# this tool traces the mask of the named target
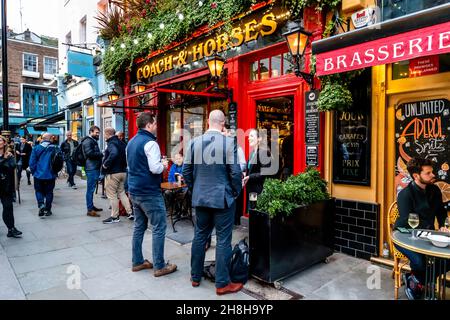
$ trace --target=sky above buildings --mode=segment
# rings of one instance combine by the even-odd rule
[[[58,8],[62,0],[7,0],[7,23],[9,27],[13,29],[13,31],[19,33],[24,31],[28,28],[33,32],[39,35],[51,36],[57,38],[58,34],[59,25]],[[22,25],[21,20],[20,9],[22,6]]]

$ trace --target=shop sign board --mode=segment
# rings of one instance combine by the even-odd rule
[[[308,145],[318,145],[320,142],[320,120],[318,108],[317,103],[319,95],[319,91],[316,90],[312,91],[307,91],[305,94],[305,143]]]
[[[318,146],[316,145],[306,145],[306,165],[309,166],[313,166],[317,167],[318,165]]]
[[[409,63],[409,78],[424,76],[439,73],[439,55],[434,56],[422,57],[410,60]]]
[[[276,41],[285,41],[280,33],[282,27],[288,19],[290,15],[289,11],[284,10],[279,7],[273,7],[270,12],[257,12],[250,15],[239,20],[233,24],[229,33],[221,31],[212,34],[211,36],[198,38],[182,46],[180,45],[164,53],[159,54],[137,65],[135,72],[136,79],[144,81],[147,79],[172,71],[179,73],[185,72],[200,67],[206,66],[203,59],[215,53],[226,52],[227,58],[245,53],[248,50],[252,50],[259,49],[255,46],[259,43],[266,44],[273,42],[272,38],[277,34]]]
[[[450,52],[450,21],[444,23],[403,33],[372,41],[322,53],[316,54],[316,75],[319,76],[344,72],[378,65],[382,65],[431,55],[438,55]]]
[[[396,171],[395,184],[397,193],[403,188],[412,180],[406,168],[406,164],[411,158],[420,157],[432,160],[434,164],[434,173],[438,181],[437,185],[442,184],[444,190],[450,190],[450,176],[449,172],[450,154],[450,101],[446,99],[442,98],[440,99],[406,102],[395,106],[395,128],[396,150]]]
[[[333,182],[335,183],[370,186],[370,108],[362,109],[357,112],[335,112],[335,122],[333,154]]]
[[[357,29],[371,25],[376,24],[379,16],[379,8],[377,7],[370,7],[372,8],[367,8],[354,13],[351,16],[352,21],[355,28]]]
[[[94,73],[93,56],[90,54],[82,53],[69,50],[67,53],[68,67],[68,72],[69,74],[90,79],[94,78]]]

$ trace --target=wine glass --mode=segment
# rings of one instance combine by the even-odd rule
[[[408,223],[413,230],[412,229],[412,233],[411,240],[412,238],[414,240],[418,238],[416,237],[414,229],[418,227],[419,223],[419,215],[415,213],[410,213],[408,219]]]

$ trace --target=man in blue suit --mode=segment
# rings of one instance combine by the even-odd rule
[[[189,188],[192,192],[192,205],[195,209],[197,222],[191,252],[191,279],[193,288],[199,286],[203,272],[205,253],[205,244],[214,227],[216,228],[217,245],[216,250],[216,293],[219,295],[236,292],[242,289],[243,284],[230,282],[230,266],[232,251],[231,243],[236,199],[242,190],[242,175],[237,156],[237,147],[233,139],[222,134],[225,123],[225,116],[221,110],[213,110],[209,116],[209,129],[206,133],[192,141],[185,155],[185,162],[183,168],[183,176]]]

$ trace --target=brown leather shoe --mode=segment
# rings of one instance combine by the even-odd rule
[[[87,216],[95,217],[99,217],[102,215],[100,215],[96,212],[97,211],[91,210],[87,212]]]
[[[200,286],[200,282],[194,281],[193,281],[191,277],[191,283],[192,287],[199,287]]]
[[[133,272],[137,272],[146,269],[151,269],[153,268],[153,264],[146,259],[145,259],[143,263],[141,265],[133,266],[132,269]]]
[[[164,268],[160,269],[154,271],[154,276],[157,277],[163,276],[174,272],[177,270],[177,266],[175,264],[171,264],[167,263]]]
[[[239,291],[243,288],[243,284],[241,283],[236,283],[230,282],[228,285],[222,288],[216,288],[216,294],[218,295],[222,295],[231,293],[235,293]]]

